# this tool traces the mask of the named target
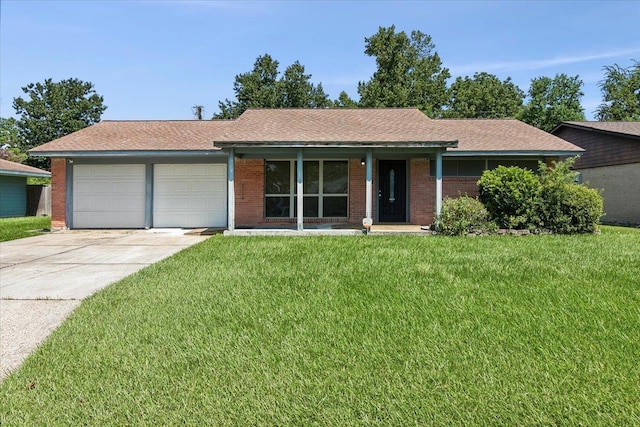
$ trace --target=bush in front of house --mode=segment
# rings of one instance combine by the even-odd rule
[[[597,190],[576,184],[565,184],[561,188],[547,189],[542,190],[544,201],[542,207],[543,227],[557,234],[590,233],[595,232],[603,214],[603,200]]]
[[[443,201],[441,212],[436,223],[438,232],[445,235],[463,235],[477,231],[494,231],[497,227],[489,218],[489,214],[485,207],[478,199],[469,197],[465,195],[457,198],[452,198],[446,197]]]
[[[485,171],[478,183],[480,194],[480,200],[486,208],[490,216],[501,228],[518,229],[544,229],[558,234],[589,233],[595,232],[603,214],[603,200],[599,192],[584,185],[576,183],[577,173],[571,169],[577,158],[570,158],[562,162],[553,162],[551,166],[540,163],[537,175],[527,169],[501,166],[493,170]]]
[[[540,215],[542,227],[558,234],[585,233],[591,233],[595,232],[603,214],[603,200],[598,191],[581,184],[576,183],[576,173],[570,169],[577,158],[570,158],[562,162],[554,163],[551,167],[541,163],[539,169],[540,180],[542,184]]]
[[[540,224],[540,206],[542,187],[540,180],[532,171],[514,166],[510,167],[500,166],[495,169],[485,171],[478,182],[480,200],[487,210],[490,216],[501,228],[516,229],[538,228]]]

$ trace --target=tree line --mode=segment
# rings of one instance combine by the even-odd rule
[[[356,102],[343,90],[334,101],[324,92],[321,83],[314,84],[304,66],[297,61],[286,69],[282,77],[278,71],[279,63],[267,54],[258,57],[250,71],[235,76],[233,88],[237,99],[218,101],[219,112],[214,115],[215,120],[237,118],[246,108],[347,108],[416,107],[432,118],[497,118],[514,117],[548,132],[562,121],[585,121],[585,115],[581,103],[583,82],[579,77],[557,74],[553,77],[541,76],[533,79],[526,93],[511,81],[510,76],[503,80],[488,72],[476,72],[473,76],[457,77],[449,86],[450,70],[444,66],[431,37],[419,31],[413,31],[408,34],[392,26],[379,28],[377,33],[365,39],[365,54],[376,59],[376,70],[368,81],[359,83],[357,89],[359,98]],[[595,112],[599,121],[640,121],[640,63],[635,60],[633,65],[626,68],[616,65],[604,66],[604,78],[599,84],[604,99]]]
[[[280,63],[268,54],[258,56],[250,71],[236,75],[233,84],[235,99],[218,101],[219,112],[214,115],[213,119],[233,119],[249,108],[358,108],[409,107],[418,108],[431,118],[499,118],[514,117],[548,132],[563,121],[582,121],[586,119],[581,103],[583,82],[579,77],[557,74],[553,77],[541,76],[533,79],[526,93],[508,78],[502,80],[493,74],[480,71],[471,76],[457,77],[449,86],[450,72],[444,65],[430,36],[416,30],[408,34],[392,27],[379,27],[377,33],[365,39],[365,54],[376,59],[376,69],[369,80],[358,84],[358,101],[343,91],[332,101],[320,83],[313,84],[312,76],[298,60],[280,72]],[[19,119],[0,118],[0,157],[49,170],[50,159],[28,157],[26,153],[30,149],[98,122],[106,107],[103,97],[97,93],[92,83],[71,78],[57,82],[47,79],[41,83],[31,83],[21,88],[26,96],[14,98],[13,106]],[[599,84],[603,98],[595,113],[599,121],[640,121],[640,62],[634,61],[627,68],[614,64],[603,68],[604,77]]]

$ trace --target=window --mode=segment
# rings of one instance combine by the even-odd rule
[[[442,160],[442,175],[445,177],[480,177],[485,169],[494,169],[500,165],[509,166],[516,166],[536,171],[538,166],[538,159],[533,160],[527,159],[481,158],[472,159],[470,158],[446,158]],[[435,177],[435,171],[436,167],[435,160],[432,159],[430,163],[430,175]]]
[[[534,172],[538,170],[538,160],[526,160],[504,159],[490,159],[488,162],[488,169],[494,169],[501,165],[508,167],[515,166],[517,167],[529,169]]]
[[[343,218],[348,216],[348,162],[332,160],[315,160],[303,162],[303,217],[316,218],[338,217]],[[265,161],[265,217],[270,218],[292,218],[297,216],[297,201],[296,192],[297,166],[296,161]]]
[[[442,164],[442,172],[444,177],[445,176],[480,177],[485,169],[485,159],[443,159]],[[431,176],[435,176],[435,171],[436,167],[435,160],[431,160],[430,171]]]

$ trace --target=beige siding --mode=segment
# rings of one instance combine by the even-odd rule
[[[583,178],[583,182],[589,185],[590,187],[604,190],[602,194],[604,199],[604,210],[606,214],[603,218],[603,223],[613,223],[640,224],[640,163],[593,168],[580,170]]]

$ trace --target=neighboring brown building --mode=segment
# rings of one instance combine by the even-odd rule
[[[516,120],[432,120],[416,109],[250,109],[233,121],[104,121],[31,150],[31,155],[52,157],[53,226],[73,228],[225,227],[229,229],[259,227],[292,227],[302,230],[304,226],[362,224],[363,218],[370,218],[376,223],[430,224],[439,210],[444,196],[461,194],[477,195],[477,181],[483,171],[501,164],[537,167],[537,162],[579,154],[584,150],[568,142]]]
[[[575,164],[575,169],[581,172],[583,181],[591,187],[603,190],[605,216],[603,218],[603,223],[610,223],[640,225],[640,122],[564,122],[552,130],[553,134],[582,148],[586,151]]]

